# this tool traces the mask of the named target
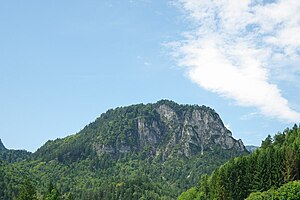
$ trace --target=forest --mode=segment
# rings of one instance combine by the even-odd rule
[[[195,145],[186,146],[191,139],[179,137],[185,131],[190,134],[189,130],[193,130],[194,140],[197,141],[195,127],[188,124],[183,127],[184,123],[194,123],[192,118],[195,112],[202,113],[213,128],[218,125],[220,129],[226,131],[216,112],[209,108],[204,106],[179,105],[171,101],[163,100],[155,104],[141,104],[109,110],[93,122],[89,124],[76,134],[63,138],[48,141],[34,153],[18,150],[7,150],[4,146],[0,152],[0,199],[4,200],[23,199],[99,199],[115,200],[120,199],[175,199],[184,191],[198,183],[202,174],[208,174],[231,158],[249,153],[244,149],[224,149],[208,136],[206,148],[202,150]],[[158,114],[160,110],[171,113],[174,117],[169,119]],[[238,142],[227,135],[233,141]]]
[[[89,159],[67,164],[61,162],[57,160],[45,161],[38,159],[27,159],[20,162],[9,163],[6,161],[1,161],[0,166],[0,199],[21,199],[24,192],[30,193],[36,199],[45,199],[51,192],[48,185],[53,185],[57,199],[176,199],[180,193],[198,182],[201,174],[210,172],[234,155],[229,152],[220,152],[208,153],[200,157],[196,156],[188,160],[184,158],[174,158],[162,163],[151,159],[141,160],[132,156],[121,158],[115,161],[111,158],[103,158],[103,160],[109,160],[105,167],[97,168],[102,161]],[[29,188],[31,192],[28,192]]]
[[[169,200],[174,199],[239,200],[246,199],[250,200],[269,199],[299,199],[300,159],[300,128],[296,125],[263,140],[260,147],[252,153],[247,152],[242,145],[226,149],[227,143],[222,146],[216,142],[226,137],[237,144],[241,144],[233,138],[220,120],[218,114],[208,107],[180,105],[170,101],[162,101],[155,104],[137,105],[109,110],[76,134],[61,139],[51,140],[47,142],[34,153],[18,150],[8,150],[1,142],[0,157],[0,200],[20,200],[31,199],[35,200],[96,199],[112,200],[137,199],[158,199]],[[206,147],[202,150],[195,145],[197,140],[197,127],[191,125],[200,114],[206,119],[212,130],[223,130],[224,135],[218,136],[211,133],[207,134]],[[167,112],[170,119],[160,115],[158,111]],[[184,133],[193,134],[191,138],[185,137],[178,137]],[[192,141],[193,145],[187,146]],[[205,122],[199,121],[200,125]]]
[[[203,199],[238,200],[246,199],[251,200],[276,199],[284,199],[295,200],[300,198],[300,184],[299,180],[300,170],[300,129],[296,124],[292,129],[288,128],[281,133],[276,133],[273,138],[270,135],[263,141],[260,148],[250,155],[237,157],[227,162],[209,175],[203,175],[198,185],[191,188],[187,191],[182,193],[178,198],[178,200],[189,199]]]

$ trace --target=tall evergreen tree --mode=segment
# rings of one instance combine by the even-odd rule
[[[32,184],[28,178],[26,178],[20,190],[19,194],[17,198],[17,200],[34,200],[38,199],[36,197],[36,193],[35,189]]]

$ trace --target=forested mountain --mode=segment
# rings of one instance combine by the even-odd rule
[[[59,199],[175,199],[180,193],[198,182],[201,174],[210,173],[217,167],[231,158],[243,154],[248,154],[241,140],[235,140],[230,131],[226,129],[218,114],[212,109],[206,106],[190,105],[181,105],[165,99],[153,104],[141,104],[109,110],[84,128],[78,133],[65,138],[49,141],[26,159],[18,162],[10,163],[2,159],[0,163],[0,199],[11,199],[32,196],[36,199],[51,197]]]
[[[0,160],[5,161],[11,163],[16,162],[29,158],[31,154],[30,152],[23,150],[8,150],[4,145],[0,138]]]
[[[1,140],[0,138],[0,152],[7,150]]]
[[[300,189],[298,180],[300,179],[300,128],[296,125],[291,129],[287,129],[282,133],[276,134],[273,138],[269,135],[262,143],[261,147],[249,155],[239,157],[232,159],[213,172],[210,176],[206,175],[203,175],[200,182],[197,187],[193,187],[186,192],[182,193],[178,199],[202,199],[241,200],[246,198],[250,200],[277,199],[286,199],[293,200],[300,199]],[[296,181],[297,182],[289,183],[292,181]]]
[[[231,132],[226,129],[218,114],[213,110],[204,106],[179,105],[171,101],[163,100],[155,104],[142,104],[110,110],[103,114],[94,122],[90,124],[77,134],[66,138],[48,142],[34,154],[35,158],[40,158],[44,160],[48,160],[57,159],[63,162],[72,162],[87,158],[92,155],[100,157],[109,155],[111,157],[117,159],[125,155],[134,154],[140,157],[150,157],[163,162],[172,157],[178,156],[188,158],[201,152],[209,151],[218,148],[228,150],[245,151],[245,148],[241,140],[236,141],[232,136]]]
[[[244,147],[248,150],[248,151],[252,153],[253,152],[259,148],[258,146],[248,145]]]

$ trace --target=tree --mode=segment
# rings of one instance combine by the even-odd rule
[[[182,193],[178,198],[178,200],[205,200],[206,198],[205,199],[205,194],[202,192],[198,192],[196,188],[194,187],[193,187],[187,191]]]
[[[281,133],[277,133],[274,137],[274,145],[276,146],[280,146],[284,144],[285,138],[285,134]]]
[[[20,190],[19,194],[17,198],[17,200],[36,200],[36,193],[35,189],[28,178],[27,178],[23,184]]]
[[[277,190],[271,189],[265,192],[257,192],[250,194],[250,196],[245,200],[263,200],[267,199],[282,200],[298,200],[300,195],[300,182],[298,181],[293,181],[295,182],[290,182],[284,185],[278,189]]]
[[[5,185],[4,176],[4,172],[1,165],[1,159],[0,161],[0,200],[4,195]]]
[[[60,195],[58,191],[54,186],[52,182],[50,182],[48,188],[48,190],[46,196],[46,200],[58,200],[60,199]]]
[[[261,148],[267,148],[271,146],[273,142],[272,138],[269,134],[266,139],[263,141],[262,140]]]
[[[290,181],[297,179],[298,175],[298,159],[296,154],[294,150],[290,148],[287,148],[286,151],[284,166],[284,180],[286,183]]]

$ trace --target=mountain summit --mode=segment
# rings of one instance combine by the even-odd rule
[[[172,101],[166,100],[162,100],[152,104],[141,104],[118,108],[109,110],[77,134],[66,138],[48,142],[34,154],[35,155],[54,159],[75,161],[87,157],[91,154],[101,156],[108,154],[114,157],[119,157],[125,154],[133,154],[142,155],[155,158],[164,161],[171,157],[176,156],[190,157],[199,153],[203,155],[208,151],[213,151],[217,149],[232,150],[239,152],[247,151],[242,141],[234,139],[231,132],[225,126],[217,113],[212,109],[206,106],[190,105],[180,105]],[[55,150],[55,154],[48,153]]]
[[[212,109],[206,106],[190,105],[180,105],[170,100],[161,100],[156,103],[148,104],[140,104],[112,109],[103,114],[76,134],[60,139],[49,141],[34,153],[29,155],[29,160],[22,159],[22,162],[13,163],[17,159],[12,159],[5,157],[15,173],[30,174],[33,180],[37,180],[41,183],[47,179],[57,184],[62,195],[74,199],[102,199],[106,200],[131,199],[162,199],[169,200],[174,199],[187,188],[197,184],[201,175],[210,173],[219,166],[231,158],[239,155],[248,154],[241,140],[234,139],[231,133],[224,125],[218,114]],[[22,175],[15,174],[16,179],[8,183],[12,185],[21,185],[18,178]],[[45,192],[44,184],[37,184],[37,190],[41,195]],[[8,199],[15,199],[12,194],[17,194],[18,190],[10,193],[11,189],[7,189]],[[15,170],[15,166],[20,166],[20,170]],[[9,188],[9,184],[4,187]]]

